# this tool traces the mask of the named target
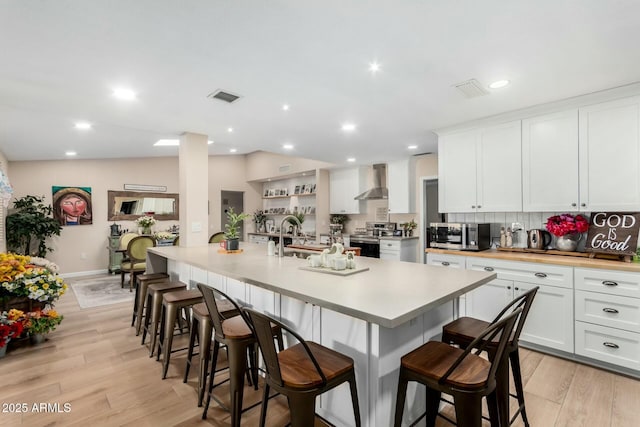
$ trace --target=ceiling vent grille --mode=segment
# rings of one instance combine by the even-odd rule
[[[467,98],[473,98],[481,96],[488,95],[490,92],[483,88],[479,81],[475,79],[471,79],[454,85],[455,88]]]
[[[240,98],[240,96],[229,93],[221,90],[217,90],[207,95],[208,98],[213,99],[217,99],[228,103],[232,103],[233,102]]]

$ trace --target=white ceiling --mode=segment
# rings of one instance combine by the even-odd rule
[[[4,0],[0,5],[0,149],[10,161],[65,158],[64,151],[76,150],[79,158],[176,156],[177,147],[152,147],[158,138],[176,138],[185,131],[206,134],[216,142],[210,146],[210,154],[227,154],[232,147],[242,154],[261,149],[342,164],[349,156],[364,164],[408,156],[407,145],[418,144],[417,152],[437,151],[430,130],[525,107],[640,81],[640,63],[637,44],[640,39],[640,0],[531,0],[527,1],[487,0],[181,0],[55,0]],[[513,84],[481,98],[466,99],[451,86],[474,77],[485,85],[505,77]],[[138,93],[137,101],[126,103],[109,95],[115,86],[129,86]],[[232,105],[205,98],[218,88],[243,96]],[[81,132],[72,127],[79,119],[93,123],[93,130]],[[342,122],[357,123],[357,131],[349,135],[340,130]],[[381,64],[382,70],[373,76],[367,69],[373,60]],[[283,143],[293,143],[295,150],[284,152]],[[280,109],[285,102],[291,106],[290,112]]]

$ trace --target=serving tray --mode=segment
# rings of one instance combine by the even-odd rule
[[[308,271],[312,271],[322,273],[335,275],[340,276],[347,276],[362,272],[369,270],[369,267],[363,267],[352,269],[338,270],[334,270],[328,267],[320,267],[300,266],[299,269]]]

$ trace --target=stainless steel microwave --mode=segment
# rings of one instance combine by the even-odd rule
[[[478,251],[490,248],[491,244],[490,227],[490,223],[430,223],[430,247],[436,248],[460,250]]]

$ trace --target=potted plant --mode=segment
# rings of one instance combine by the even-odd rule
[[[345,222],[349,219],[347,215],[337,214],[332,214],[330,217],[330,222],[331,224],[335,224],[344,225]]]
[[[14,201],[14,209],[6,218],[6,226],[7,234],[6,238],[7,248],[12,252],[27,255],[36,255],[40,257],[45,257],[48,252],[54,250],[46,244],[46,240],[53,236],[59,236],[62,228],[58,221],[52,217],[52,206],[44,204],[44,196],[40,197],[28,195]],[[33,244],[37,244],[37,248],[32,248]]]
[[[0,312],[0,358],[4,357],[6,353],[7,347],[12,338],[21,336],[23,329],[23,312],[21,311],[12,309],[8,312]]]
[[[44,342],[44,334],[48,333],[56,328],[56,326],[60,324],[63,318],[58,312],[52,309],[45,310],[40,310],[33,312],[26,313],[26,328],[29,333],[32,344],[39,344]]]
[[[225,225],[225,230],[226,250],[239,250],[239,228],[242,222],[246,219],[250,218],[251,215],[243,213],[235,213],[231,207],[227,211],[227,222]]]
[[[403,227],[405,237],[409,237],[413,235],[413,230],[417,228],[417,224],[413,219],[400,225]]]
[[[141,234],[147,235],[151,235],[151,226],[153,226],[156,222],[155,218],[152,216],[144,215],[136,219],[136,224],[143,229]]]
[[[557,237],[556,242],[556,249],[569,252],[576,251],[578,244],[583,233],[589,230],[589,221],[581,215],[573,215],[568,213],[559,215],[552,216],[547,219],[546,226],[547,230]]]
[[[172,243],[176,236],[172,233],[165,231],[161,231],[153,234],[154,241],[155,239],[158,246],[166,245],[170,245]]]

